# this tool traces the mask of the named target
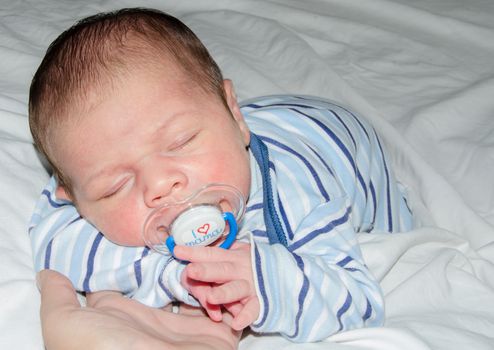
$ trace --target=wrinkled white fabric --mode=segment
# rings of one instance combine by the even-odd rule
[[[370,118],[388,146],[399,178],[412,196],[411,205],[427,227],[407,235],[361,237],[362,251],[371,269],[381,281],[385,296],[387,319],[384,327],[346,332],[318,344],[295,345],[279,337],[246,337],[241,341],[240,349],[270,348],[275,349],[492,349],[494,345],[494,177],[494,100],[491,95],[494,90],[494,3],[489,1],[403,0],[314,0],[302,1],[206,0],[190,1],[156,0],[63,2],[52,0],[0,1],[0,229],[0,298],[4,301],[0,315],[0,348],[43,349],[39,321],[39,294],[35,286],[27,227],[35,201],[48,178],[32,147],[27,120],[27,99],[30,80],[49,43],[75,20],[102,10],[134,5],[156,7],[181,17],[205,42],[228,78],[233,78],[240,100],[259,95],[292,93],[322,96],[349,106]]]

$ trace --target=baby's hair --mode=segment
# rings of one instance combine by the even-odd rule
[[[57,166],[50,155],[50,141],[55,130],[66,121],[69,111],[84,105],[91,87],[108,87],[117,77],[116,73],[128,71],[143,66],[157,69],[169,58],[204,92],[219,97],[226,107],[226,101],[223,88],[223,78],[219,68],[202,43],[192,31],[178,19],[158,10],[142,8],[127,8],[116,11],[97,14],[81,20],[58,36],[49,47],[31,82],[29,98],[29,123],[35,145],[42,155],[48,160],[59,183],[72,196],[71,182]]]

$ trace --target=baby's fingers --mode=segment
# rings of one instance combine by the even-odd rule
[[[211,320],[218,322],[222,321],[223,316],[221,306],[219,305],[210,304],[206,301],[207,302],[201,302],[201,304],[206,311],[206,312]]]
[[[207,299],[208,303],[217,305],[228,304],[234,302],[239,301],[250,296],[251,293],[248,282],[244,280],[233,280],[233,281],[217,286],[211,287],[208,293]]]
[[[232,322],[231,327],[236,330],[241,330],[249,326],[258,318],[260,309],[259,301],[255,296],[245,303],[244,307],[237,316],[235,316]]]
[[[243,304],[239,301],[231,303],[223,304],[223,307],[234,317],[235,317],[240,313],[243,308]]]
[[[198,281],[216,283],[224,283],[238,278],[241,274],[241,273],[236,265],[230,262],[203,262],[199,263],[189,263],[185,269],[186,276],[190,278]]]
[[[211,304],[207,301],[207,297],[210,293],[211,285],[203,283],[198,281],[187,279],[187,289],[191,295],[192,295],[196,298],[207,313],[210,318],[214,321],[221,321],[222,317],[221,306],[213,304]]]
[[[186,261],[195,262],[223,261],[229,260],[230,255],[229,251],[218,247],[210,246],[204,247],[200,246],[190,247],[181,245],[177,245],[174,250],[174,254],[178,259]]]

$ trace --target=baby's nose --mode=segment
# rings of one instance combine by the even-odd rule
[[[162,204],[168,199],[173,198],[176,200],[180,197],[180,192],[187,186],[187,178],[183,172],[177,169],[171,169],[168,167],[152,166],[148,169],[146,169],[143,179],[144,191],[144,198],[145,202],[148,207],[156,207]]]

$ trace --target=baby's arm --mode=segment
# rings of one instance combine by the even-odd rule
[[[224,304],[235,317],[233,326],[237,329],[249,325],[254,330],[261,333],[272,332],[280,333],[290,340],[300,342],[321,340],[337,332],[365,326],[380,326],[383,321],[383,300],[378,282],[374,280],[363,261],[354,230],[348,219],[350,210],[343,199],[336,199],[318,207],[301,223],[287,247],[280,244],[271,245],[253,241],[252,253],[237,259],[230,252],[211,247],[197,248],[178,248],[175,253],[181,258],[192,262],[184,271],[184,284],[197,297],[213,319],[220,314],[211,305]],[[313,216],[326,218],[318,223]],[[252,268],[246,268],[244,263],[251,263]]]
[[[350,221],[351,209],[345,198],[333,198],[332,200],[317,207],[300,223],[286,247],[279,244],[270,245],[266,243],[255,242],[253,250],[261,313],[251,327],[255,332],[279,332],[292,341],[300,342],[321,340],[338,332],[366,326],[380,326],[383,322],[383,299],[380,287],[364,263],[353,226]]]
[[[151,251],[144,247],[125,247],[117,245],[108,240],[92,225],[81,217],[71,202],[58,200],[55,196],[56,181],[52,178],[39,199],[32,217],[29,230],[33,253],[34,263],[36,271],[47,269],[53,269],[67,276],[78,291],[89,292],[105,290],[116,290],[147,305],[159,307],[166,305],[172,300],[178,300],[194,305],[199,305],[180,284],[180,276],[184,265],[169,257]]]

